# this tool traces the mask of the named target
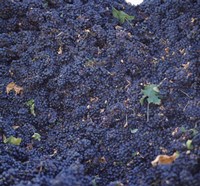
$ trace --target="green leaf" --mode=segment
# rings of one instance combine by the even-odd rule
[[[31,114],[34,116],[36,116],[35,111],[35,103],[33,99],[29,100],[26,104],[28,106],[29,106]]]
[[[154,84],[149,84],[151,85],[146,85],[142,91],[143,95],[144,94],[142,98],[141,97],[140,102],[142,105],[144,101],[147,97],[147,100],[149,104],[151,103],[159,105],[161,104],[161,99],[159,97],[159,91],[158,86]]]
[[[4,143],[9,143],[15,145],[20,145],[20,144],[22,140],[21,138],[16,138],[12,136],[8,137],[10,138],[6,138],[5,136]]]
[[[148,103],[153,103],[159,105],[161,104],[161,100],[156,96],[152,96],[147,98]]]
[[[119,19],[120,15],[119,17],[119,11],[113,7],[112,9],[112,13],[115,18]]]
[[[32,137],[33,138],[36,140],[40,141],[41,139],[41,135],[38,133],[34,133]]]
[[[136,17],[132,16],[131,16],[127,14],[123,11],[120,11],[116,9],[113,7],[112,9],[112,13],[114,17],[118,19],[120,22],[120,23],[124,23],[126,21],[130,21],[134,19]]]
[[[192,140],[187,140],[186,145],[187,149],[192,150],[193,149]]]
[[[34,99],[29,99],[31,100],[27,101],[27,106],[30,106],[34,104]]]

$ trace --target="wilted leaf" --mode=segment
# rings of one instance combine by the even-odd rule
[[[188,150],[192,150],[193,149],[192,140],[187,140],[186,145],[186,146]]]
[[[120,22],[120,23],[124,23],[126,21],[130,21],[134,19],[136,17],[132,16],[131,16],[127,14],[123,11],[120,11],[116,9],[113,7],[112,9],[112,13],[114,17],[118,19]]]
[[[33,138],[36,140],[40,141],[41,139],[41,135],[38,133],[34,133],[32,137]]]
[[[158,155],[155,160],[150,163],[154,166],[155,166],[159,164],[171,164],[179,155],[178,151],[177,153],[176,151],[172,156],[164,155]]]
[[[20,144],[22,140],[21,138],[16,138],[12,136],[11,136],[8,138],[7,139],[4,135],[4,143],[9,143],[15,145],[20,145]]]
[[[6,87],[6,92],[8,95],[10,91],[15,91],[16,95],[19,94],[21,94],[23,90],[23,88],[17,85],[13,82],[9,83]]]
[[[35,111],[35,103],[33,99],[29,100],[26,104],[28,106],[29,106],[31,114],[35,116],[36,116]]]

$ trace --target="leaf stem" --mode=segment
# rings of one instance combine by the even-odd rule
[[[149,122],[149,102],[147,105],[147,122]]]

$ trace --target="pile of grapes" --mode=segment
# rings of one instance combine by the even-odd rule
[[[200,0],[145,0],[141,5],[133,6],[121,0],[0,0],[0,185],[5,186],[164,186],[198,186],[200,182],[200,52]],[[153,167],[152,162],[159,155],[166,155],[170,158],[173,153],[177,153],[177,158],[167,164],[160,161]],[[158,98],[160,104],[154,104]],[[149,91],[147,87],[155,87]]]

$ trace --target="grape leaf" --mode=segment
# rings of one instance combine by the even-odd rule
[[[132,16],[131,16],[127,14],[123,11],[120,11],[116,9],[113,7],[112,9],[112,13],[115,18],[117,18],[120,22],[121,23],[123,24],[125,21],[130,21],[134,19],[136,17]]]
[[[20,144],[22,140],[21,138],[16,138],[12,136],[11,136],[8,138],[7,139],[4,135],[4,143],[9,143],[15,145],[20,145]]]
[[[143,93],[142,99],[141,97],[140,102],[142,106],[143,104],[145,99],[146,99],[148,103],[147,108],[147,123],[149,120],[149,107],[150,103],[153,103],[159,105],[161,104],[161,99],[159,97],[159,92],[158,85],[153,84],[149,84],[148,86],[147,84],[141,92]]]
[[[158,86],[154,84],[149,84],[151,85],[146,85],[142,91],[143,95],[144,94],[142,98],[140,99],[140,103],[143,105],[145,99],[147,99],[147,100],[149,104],[152,103],[159,105],[161,104],[161,99],[159,97],[159,91]]]

